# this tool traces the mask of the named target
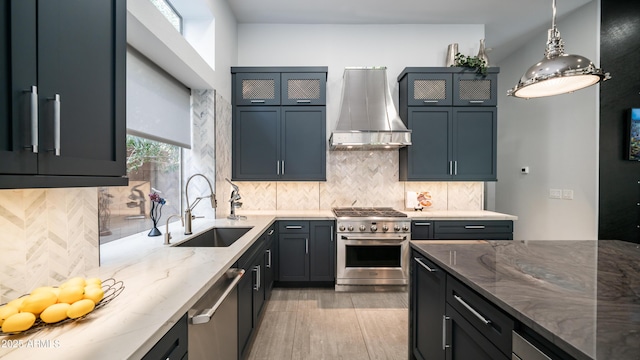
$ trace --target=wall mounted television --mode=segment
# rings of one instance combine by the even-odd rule
[[[628,160],[636,161],[640,161],[640,108],[632,108],[629,112],[628,125],[628,138],[627,145]]]

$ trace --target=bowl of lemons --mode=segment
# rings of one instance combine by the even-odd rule
[[[124,289],[124,283],[111,278],[104,280],[97,278],[74,277],[57,286],[45,286],[34,289],[29,293],[0,306],[0,324],[1,330],[0,335],[28,334],[52,326],[58,326],[85,318],[89,314],[107,304],[120,294]]]

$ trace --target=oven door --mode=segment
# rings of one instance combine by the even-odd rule
[[[354,234],[338,234],[337,265],[336,285],[407,285],[409,245],[409,238],[407,234],[376,235]]]

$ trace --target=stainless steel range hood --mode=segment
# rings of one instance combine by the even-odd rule
[[[389,150],[411,145],[411,130],[408,130],[401,120],[393,102],[387,80],[386,67],[350,67],[345,69],[343,77],[343,87],[339,118],[336,127],[331,136],[329,141],[331,150]]]

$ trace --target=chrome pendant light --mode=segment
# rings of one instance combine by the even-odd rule
[[[609,73],[605,73],[594,65],[589,59],[579,55],[564,54],[564,43],[556,26],[556,0],[553,0],[553,11],[552,28],[548,30],[548,37],[544,59],[530,67],[521,78],[515,87],[507,91],[507,95],[522,98],[535,98],[562,94],[572,92],[595,84],[610,78]]]

